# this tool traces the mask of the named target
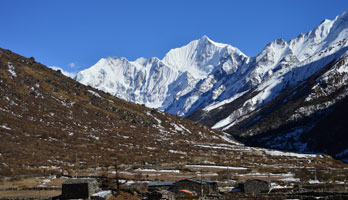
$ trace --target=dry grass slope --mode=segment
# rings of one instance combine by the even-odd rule
[[[331,179],[339,181],[347,181],[340,174],[346,174],[347,165],[328,156],[308,156],[279,153],[271,153],[264,149],[247,147],[237,143],[226,134],[209,128],[200,124],[139,105],[121,100],[103,92],[83,85],[63,75],[36,62],[31,58],[26,58],[0,48],[0,176],[7,177],[13,177],[19,175],[46,175],[52,173],[58,174],[63,170],[75,174],[76,169],[81,174],[89,174],[104,173],[108,167],[112,166],[116,157],[122,170],[137,173],[136,169],[145,168],[160,170],[178,170],[187,177],[192,177],[203,171],[207,178],[242,180],[246,177],[253,176],[258,173],[284,173],[290,173],[294,179],[303,176],[307,180],[311,179],[303,175],[303,169],[324,168],[331,168],[331,172],[323,175],[322,180]],[[166,175],[156,172],[156,176],[144,173],[142,178],[153,179],[159,175],[164,179]],[[230,166],[230,168],[209,168],[205,165],[220,166]],[[200,168],[193,169],[188,164],[204,165]],[[244,169],[233,169],[233,167],[243,167]],[[175,179],[181,178],[176,174]],[[246,174],[241,177],[240,173]]]

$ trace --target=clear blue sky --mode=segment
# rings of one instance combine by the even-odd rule
[[[141,57],[157,57],[162,58],[170,49],[182,46],[193,40],[206,35],[216,42],[228,43],[238,48],[248,56],[255,56],[263,49],[266,44],[277,38],[291,39],[297,36],[300,32],[304,33],[315,27],[324,19],[333,19],[348,8],[348,0],[209,0],[78,0],[1,0],[0,5],[0,47],[11,50],[28,57],[34,56],[37,61],[49,66],[58,66],[67,71],[78,71],[94,64],[102,57],[125,57],[131,60]]]

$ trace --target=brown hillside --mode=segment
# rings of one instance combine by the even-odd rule
[[[348,165],[327,156],[309,156],[286,154],[279,152],[272,152],[264,149],[247,147],[235,142],[226,134],[187,120],[136,104],[124,101],[92,88],[83,85],[67,77],[36,62],[31,58],[23,57],[6,50],[0,48],[0,176],[11,176],[23,174],[47,174],[51,172],[57,173],[62,169],[69,171],[78,170],[85,173],[99,167],[108,167],[113,165],[116,157],[119,164],[127,164],[141,168],[152,166],[153,168],[178,169],[182,172],[210,171],[219,173],[211,176],[223,176],[222,167],[210,169],[205,166],[201,168],[193,165],[208,165],[231,166],[230,170],[249,172],[293,172],[294,177],[301,176],[302,171],[298,168],[309,167],[324,168],[329,167],[343,170]],[[244,167],[240,169],[232,167]]]

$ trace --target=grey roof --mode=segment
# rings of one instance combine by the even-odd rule
[[[171,186],[173,185],[175,181],[152,181],[154,182],[149,182],[148,185],[148,187],[154,187],[167,186]]]
[[[217,182],[217,181],[205,179],[193,178],[189,178],[191,179],[185,179],[180,181],[190,181],[201,184],[201,183],[204,184],[216,184]]]
[[[87,183],[96,182],[96,179],[70,179],[66,181],[62,184],[72,184]]]
[[[268,181],[257,179],[249,179],[244,182],[261,182],[268,183]]]

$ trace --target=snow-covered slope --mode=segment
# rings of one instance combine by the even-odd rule
[[[224,118],[211,125],[215,128],[221,128],[225,131],[235,124],[244,119],[252,112],[256,110],[261,106],[275,98],[281,91],[307,79],[331,62],[341,57],[346,53],[348,44],[347,41],[348,36],[347,32],[348,24],[347,12],[345,12],[333,21],[325,20],[315,29],[305,34],[301,34],[295,39],[286,42],[282,39],[278,39],[268,44],[262,52],[256,57],[251,59],[250,65],[243,67],[250,71],[247,73],[236,73],[233,77],[225,76],[228,79],[224,85],[226,89],[222,94],[218,103],[209,100],[208,106],[204,108],[207,116],[211,110],[221,107],[226,103],[232,103],[227,99],[235,99],[251,89],[255,93],[249,98],[247,98],[239,108],[232,111]],[[244,90],[239,89],[244,87]]]
[[[185,46],[170,50],[162,60],[155,58],[146,59],[142,58],[132,61],[122,58],[112,58],[102,59],[92,67],[77,74],[76,80],[84,84],[103,90],[123,99],[163,110],[170,113],[185,117],[200,109],[207,111],[232,101],[249,91],[253,90],[262,91],[254,98],[249,100],[243,108],[243,112],[238,111],[238,116],[253,110],[275,97],[281,90],[307,78],[332,59],[338,56],[334,54],[344,47],[342,40],[348,37],[348,11],[332,20],[324,20],[319,26],[305,34],[300,33],[298,37],[288,41],[277,39],[268,44],[256,57],[248,57],[236,48],[229,45],[215,42],[204,36],[200,39],[191,42]],[[225,123],[217,122],[213,127],[218,128],[233,124],[233,119],[223,119]],[[296,76],[288,75],[296,72]],[[317,62],[322,62],[319,67]]]
[[[267,45],[263,51],[255,58],[250,58],[250,62],[231,76],[223,76],[226,80],[224,84],[225,91],[220,94],[219,101],[211,103],[199,111],[195,111],[188,117],[194,121],[198,121],[212,127],[248,139],[243,139],[247,144],[301,152],[318,152],[327,153],[338,157],[347,159],[348,155],[342,153],[348,148],[347,143],[341,143],[347,139],[346,134],[341,131],[346,129],[345,123],[340,121],[347,109],[345,105],[348,100],[347,64],[348,56],[348,13],[344,12],[333,21],[325,20],[315,29],[305,34],[301,34],[295,39],[286,42],[280,39],[274,41]],[[212,102],[208,97],[206,101]]]

